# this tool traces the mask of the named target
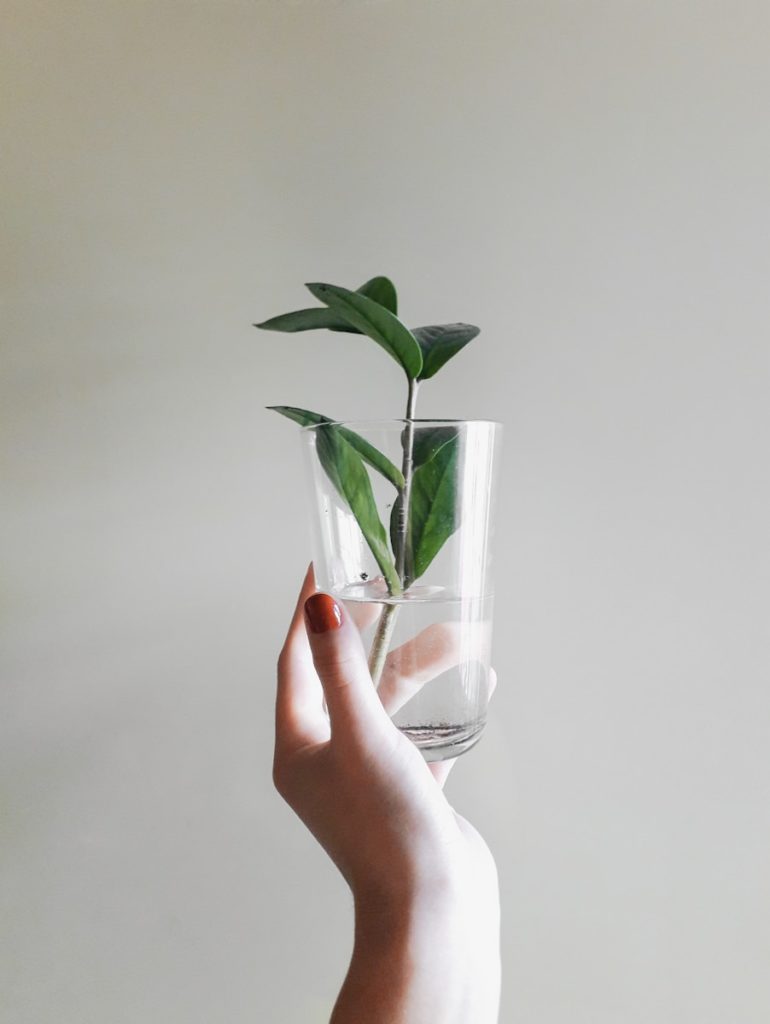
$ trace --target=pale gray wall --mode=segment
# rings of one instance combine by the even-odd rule
[[[500,865],[504,906],[504,1021],[524,1024],[765,1024],[770,1017],[768,533],[770,252],[770,6],[743,2],[237,2],[32,2],[2,3],[3,162],[3,801],[0,1016],[11,1024],[189,1024],[324,1021],[344,968],[350,941],[350,902],[332,867],[270,788],[273,662],[308,554],[299,452],[294,427],[262,411],[271,402],[316,406],[342,416],[399,414],[403,398],[401,375],[374,346],[351,338],[258,336],[249,323],[302,302],[304,279],[354,284],[381,271],[396,278],[409,322],[467,318],[483,325],[483,337],[423,393],[423,414],[499,418],[508,424],[499,531],[498,694],[486,739],[456,770],[448,793],[488,838]]]

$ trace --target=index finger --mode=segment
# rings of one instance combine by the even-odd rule
[[[283,647],[278,658],[277,685],[275,715],[276,749],[286,749],[328,739],[329,733],[328,721],[323,710],[323,693],[312,659],[304,623],[304,603],[316,590],[315,577],[311,563],[305,575]]]

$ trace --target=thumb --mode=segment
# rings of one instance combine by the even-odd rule
[[[358,630],[342,605],[331,596],[321,592],[308,598],[304,606],[305,619],[314,665],[322,685],[331,723],[332,734],[360,732],[389,721],[374,688]]]

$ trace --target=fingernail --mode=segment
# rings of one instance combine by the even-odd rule
[[[341,611],[335,600],[326,593],[318,593],[308,598],[305,603],[304,609],[308,625],[311,631],[316,634],[338,629],[342,623]]]

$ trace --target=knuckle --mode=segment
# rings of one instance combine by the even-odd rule
[[[276,665],[278,674],[279,676],[285,674],[289,667],[290,654],[286,645],[284,645],[279,652]]]
[[[277,791],[283,798],[288,800],[288,796],[292,788],[292,774],[290,770],[290,766],[284,758],[277,754],[276,755],[273,762],[272,777],[274,786]]]
[[[342,687],[350,684],[360,672],[360,665],[358,657],[352,652],[343,652],[335,650],[318,652],[314,658],[315,667],[321,678],[334,685]]]

